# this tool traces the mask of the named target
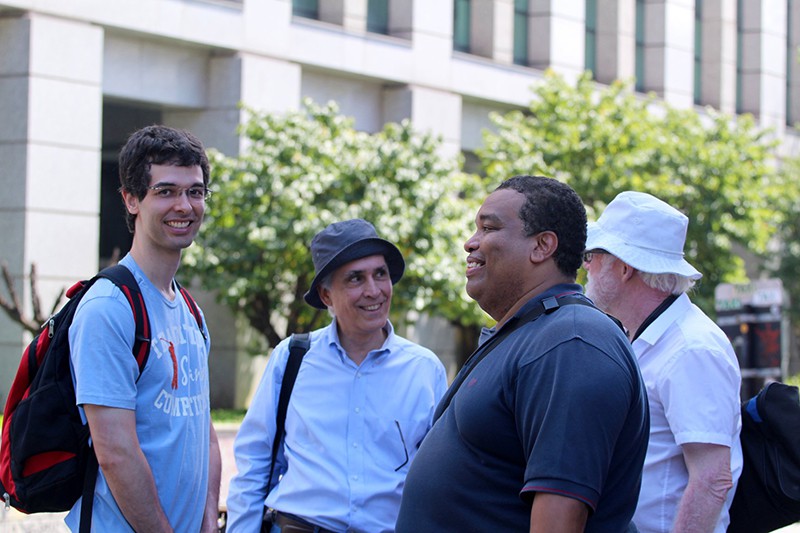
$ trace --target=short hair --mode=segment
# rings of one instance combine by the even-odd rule
[[[519,175],[506,180],[498,186],[496,190],[507,189],[514,190],[525,195],[525,200],[519,211],[519,217],[523,222],[526,235],[530,236],[545,231],[552,231],[558,237],[558,246],[553,256],[556,264],[561,273],[575,279],[582,262],[582,256],[587,236],[587,221],[586,210],[580,197],[571,187],[557,180],[541,176]]]
[[[129,138],[121,150],[119,157],[120,190],[133,195],[140,200],[146,196],[151,177],[150,170],[152,165],[171,165],[184,167],[199,166],[202,171],[204,186],[208,186],[210,170],[208,158],[201,141],[190,132],[161,125],[151,125],[134,132]],[[126,222],[130,233],[134,232],[136,215],[129,212],[126,207]]]
[[[673,273],[648,273],[637,270],[637,272],[642,281],[649,287],[656,290],[674,295],[679,295],[689,291],[695,286],[695,281],[689,277]]]

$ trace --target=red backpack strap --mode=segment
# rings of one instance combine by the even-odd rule
[[[148,315],[142,294],[136,280],[131,272],[127,267],[118,264],[102,270],[97,276],[108,279],[120,288],[131,306],[135,323],[135,338],[133,348],[133,354],[137,361],[140,374],[144,370],[150,351],[151,335]]]
[[[197,323],[199,329],[204,339],[207,340],[207,336],[204,328],[202,315],[195,301],[187,289],[183,288],[177,281],[175,282],[190,311]]]

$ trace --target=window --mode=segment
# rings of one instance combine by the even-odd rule
[[[514,0],[514,10],[513,29],[514,33],[513,52],[513,63],[521,65],[528,65],[528,0]]]
[[[644,91],[645,83],[644,85],[645,70],[644,53],[645,49],[644,40],[644,18],[645,12],[644,0],[636,0],[635,11],[635,89],[640,92]]]
[[[470,0],[454,0],[454,25],[453,46],[454,50],[465,52],[470,52],[470,25],[471,11]]]
[[[318,0],[292,0],[292,14],[295,16],[315,19],[319,19],[319,7]]]
[[[702,20],[703,4],[703,0],[695,0],[695,14],[694,57],[694,104],[700,104],[702,100],[702,37],[703,25]]]
[[[586,18],[585,27],[585,69],[593,72],[593,78],[596,68],[596,52],[597,30],[597,0],[586,0],[585,5]]]
[[[367,13],[367,31],[370,32],[388,35],[389,31],[388,23],[389,21],[389,8],[388,4],[389,0],[368,0]]]
[[[737,113],[741,113],[743,109],[743,59],[744,22],[743,21],[743,0],[737,0],[737,39],[736,62],[736,88],[735,105]]]

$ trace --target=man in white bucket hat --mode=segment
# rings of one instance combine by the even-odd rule
[[[649,194],[628,191],[619,194],[607,207],[596,223],[589,223],[584,265],[588,273],[587,295],[602,309],[618,318],[626,328],[646,383],[651,419],[650,439],[643,472],[642,488],[634,522],[641,532],[690,531],[724,533],[729,522],[728,512],[742,465],[740,441],[740,369],[730,342],[718,326],[690,301],[686,293],[702,275],[684,259],[683,251],[689,219],[677,210]]]

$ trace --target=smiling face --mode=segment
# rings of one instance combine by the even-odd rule
[[[205,211],[205,200],[201,198],[191,198],[188,189],[192,187],[200,187],[204,189],[203,174],[200,166],[188,166],[160,165],[152,164],[150,170],[149,188],[144,197],[140,199],[130,193],[123,191],[124,202],[129,212],[136,215],[134,237],[134,248],[148,250],[158,253],[174,254],[191,245],[199,230]],[[181,193],[169,195],[169,191],[177,189]]]
[[[502,189],[494,192],[486,198],[475,219],[476,231],[463,246],[468,253],[466,274],[467,280],[466,291],[494,320],[501,320],[526,292],[528,286],[524,281],[534,267],[531,261],[531,254],[535,244],[534,236],[525,236],[524,224],[519,215],[520,210],[525,200],[525,195],[510,189]]]
[[[320,298],[325,305],[332,309],[337,321],[340,338],[367,338],[374,335],[382,335],[382,330],[388,319],[393,289],[388,267],[383,255],[373,255],[346,263],[332,273],[328,286],[318,286]]]

